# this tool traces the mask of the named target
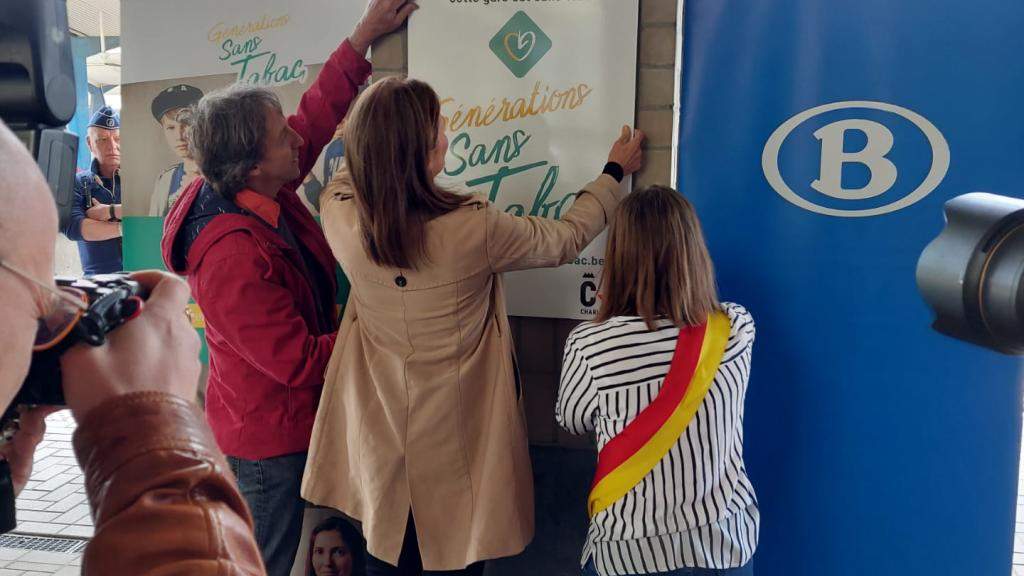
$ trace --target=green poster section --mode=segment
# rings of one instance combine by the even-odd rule
[[[163,229],[163,217],[126,217],[123,222],[123,266],[126,271],[135,271],[151,269],[166,270],[161,256],[160,245]],[[349,295],[350,285],[340,268],[336,267],[336,273],[339,288],[336,300],[339,307],[339,314],[343,311]],[[203,328],[197,329],[203,344],[201,354],[201,359],[203,363],[208,363],[208,352]]]
[[[124,268],[128,271],[134,271],[152,269],[166,270],[161,257],[160,247],[163,225],[163,217],[125,217],[122,224],[124,241],[123,246]]]

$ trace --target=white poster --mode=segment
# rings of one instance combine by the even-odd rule
[[[297,2],[282,0],[181,0],[173,2],[165,0],[122,0],[123,84],[130,83],[232,73],[242,79],[267,85],[286,84],[300,79],[306,66],[325,62],[327,57],[354,28],[367,4],[367,0],[304,0]]]
[[[450,145],[442,181],[486,195],[500,208],[516,214],[558,218],[571,207],[576,191],[600,174],[612,142],[618,137],[622,124],[634,124],[638,15],[638,0],[433,0],[421,2],[409,25],[409,75],[430,82],[442,100],[442,114],[447,120]],[[603,263],[604,234],[573,262],[560,268],[518,272],[507,275],[509,313],[513,315],[586,319],[597,313],[597,278]]]
[[[352,31],[367,6],[367,0],[306,0],[297,3],[284,0],[238,0],[198,1],[132,0],[122,2],[124,70],[122,92],[122,201],[127,216],[164,217],[177,197],[199,175],[196,165],[188,156],[177,112],[196,102],[206,93],[239,81],[271,87],[279,97],[286,115],[294,112],[303,93],[310,87],[328,57]],[[319,193],[343,157],[343,145],[338,138],[328,146],[298,193],[314,213]],[[156,239],[135,238],[128,246],[130,251],[156,252],[159,247]]]

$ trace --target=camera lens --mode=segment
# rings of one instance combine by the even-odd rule
[[[919,260],[916,274],[919,291],[936,315],[933,327],[941,333],[1007,354],[1024,354],[1024,217],[1024,200],[984,193],[971,193],[951,199],[945,206],[946,225],[941,234],[926,247]]]

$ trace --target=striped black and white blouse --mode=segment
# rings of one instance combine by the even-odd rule
[[[745,471],[743,459],[743,411],[755,331],[752,316],[740,305],[725,303],[721,306],[732,325],[724,357],[707,395],[679,441],[637,486],[615,503],[592,518],[581,561],[584,566],[591,557],[601,576],[617,576],[655,573],[689,567],[724,569],[743,566],[752,558],[758,541],[759,515],[755,494]],[[673,356],[679,329],[662,319],[652,333],[640,317],[619,317],[599,323],[581,323],[567,338],[555,417],[563,428],[577,435],[595,431],[599,450],[657,396]]]

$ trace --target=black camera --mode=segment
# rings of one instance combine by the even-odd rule
[[[60,228],[64,228],[70,216],[78,151],[78,137],[62,129],[74,115],[77,104],[65,0],[0,1],[0,117],[25,144],[35,158],[49,184],[57,206]]]
[[[1024,354],[1024,199],[975,192],[953,198],[944,205],[946,227],[925,249],[919,259],[916,275],[919,291],[935,313],[934,329],[941,333],[1006,354]]]
[[[110,274],[81,278],[59,277],[55,278],[58,288],[80,296],[87,307],[68,318],[68,323],[56,332],[52,345],[34,353],[27,377],[13,400],[0,418],[0,442],[9,441],[19,429],[19,408],[41,405],[64,405],[60,359],[62,354],[75,345],[81,343],[96,346],[104,344],[108,333],[138,315],[143,310],[145,294],[140,284],[124,274]],[[0,464],[0,533],[9,532],[16,527],[15,498],[9,465],[3,460]]]
[[[5,438],[9,437],[8,424],[16,420],[16,407],[20,405],[64,405],[60,356],[77,343],[99,346],[105,343],[107,333],[138,315],[142,311],[144,294],[139,284],[124,274],[107,274],[81,278],[55,277],[58,288],[71,290],[82,295],[89,307],[67,326],[65,335],[51,347],[34,353],[29,372],[21,388],[0,420],[0,426]]]

